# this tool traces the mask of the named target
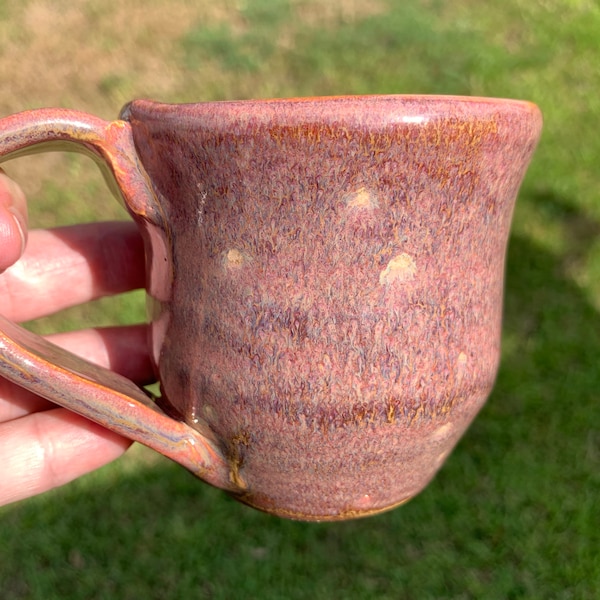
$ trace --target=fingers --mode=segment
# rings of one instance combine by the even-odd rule
[[[96,364],[110,369],[124,376],[141,385],[152,383],[155,379],[148,351],[148,326],[143,324],[120,327],[112,327],[91,329],[51,335],[48,339],[59,346],[68,350]]]
[[[0,505],[7,504],[46,491],[64,484],[115,459],[124,452],[131,442],[65,409],[57,408],[0,424]]]
[[[19,187],[0,171],[0,312],[14,320],[34,319],[89,300],[142,287],[145,279],[143,245],[136,227],[131,223],[98,223],[27,233],[27,215],[25,198]],[[54,408],[52,404],[0,379],[0,506],[64,484],[114,459],[124,452],[131,442],[63,408]],[[114,370],[141,384],[154,380],[147,351],[146,326],[75,332],[53,336],[52,341],[96,363]]]
[[[139,385],[151,384],[155,379],[147,348],[147,325],[94,329],[58,334],[47,337],[54,343],[94,363],[112,370],[130,379]],[[0,378],[0,423],[16,419],[30,413],[48,410],[57,406],[5,380]]]
[[[34,231],[27,235],[27,210],[25,197],[19,186],[0,170],[0,274],[0,312],[15,320],[27,320],[50,314],[58,310],[104,296],[144,287],[144,251],[140,235],[135,225],[129,222],[98,223],[59,228],[49,231]],[[23,258],[13,265],[22,254]]]
[[[0,249],[0,272],[4,271],[20,257],[25,248],[27,231],[27,210],[25,197],[20,187],[0,170]]]
[[[21,259],[0,275],[0,312],[9,318],[18,321],[28,320],[51,314],[59,310],[101,297],[143,287],[145,277],[143,244],[136,226],[130,222],[105,222],[63,227],[51,230],[30,231],[26,249]]]
[[[0,506],[43,492],[64,484],[115,459],[124,452],[132,442],[76,414],[52,404],[20,388],[0,379],[0,499]],[[147,325],[80,331],[49,336],[53,342],[91,361],[114,370],[141,384],[150,382],[154,379],[147,351]]]

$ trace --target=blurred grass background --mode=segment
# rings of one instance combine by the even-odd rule
[[[68,106],[111,119],[125,102],[137,96],[173,102],[282,96],[377,93],[436,93],[516,97],[538,102],[545,116],[545,133],[520,194],[508,258],[502,369],[489,402],[434,482],[410,504],[378,517],[340,524],[303,524],[284,521],[248,509],[193,479],[183,469],[138,446],[119,461],[60,490],[0,510],[0,598],[102,598],[329,599],[520,598],[593,599],[600,593],[600,388],[598,314],[600,306],[600,135],[600,8],[594,0],[511,0],[483,3],[472,0],[221,0],[104,0],[0,0],[0,114],[37,106]],[[33,226],[127,217],[110,196],[91,162],[77,155],[48,154],[9,163],[6,170],[20,181],[29,196]],[[36,326],[40,331],[94,324],[142,320],[144,299],[137,293],[73,310]]]

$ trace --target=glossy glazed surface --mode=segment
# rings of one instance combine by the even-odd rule
[[[318,520],[355,517],[388,509],[416,495],[431,479],[484,402],[494,382],[499,354],[504,258],[514,200],[541,131],[541,118],[535,106],[520,102],[438,97],[366,97],[253,102],[233,102],[175,106],[136,101],[127,106],[122,117],[131,123],[135,146],[155,191],[157,204],[145,220],[149,250],[149,297],[154,321],[152,347],[164,394],[161,407],[214,441],[229,464],[228,482],[244,502],[286,517]]]

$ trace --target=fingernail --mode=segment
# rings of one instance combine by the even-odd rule
[[[26,235],[26,222],[23,216],[17,208],[11,206],[7,209],[11,214],[15,223],[20,236],[21,244],[20,254],[22,255],[25,249],[27,240]]]
[[[25,198],[21,189],[17,184],[0,169],[0,179],[4,189],[0,199],[12,217],[21,240],[21,255],[25,249],[27,238],[27,224],[28,222],[26,210],[26,203]]]

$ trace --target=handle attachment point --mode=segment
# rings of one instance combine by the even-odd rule
[[[232,491],[240,491],[230,481],[228,463],[215,443],[187,424],[169,417],[133,382],[111,371],[92,364],[58,347],[0,316],[0,376],[135,441],[141,442],[181,464],[210,484]],[[74,150],[90,156],[99,166],[113,193],[121,200],[143,230],[144,223],[162,223],[160,206],[154,195],[150,181],[139,161],[135,148],[130,124],[123,120],[108,122],[88,114],[68,109],[39,109],[16,114],[0,119],[0,162],[20,156],[46,150]]]

